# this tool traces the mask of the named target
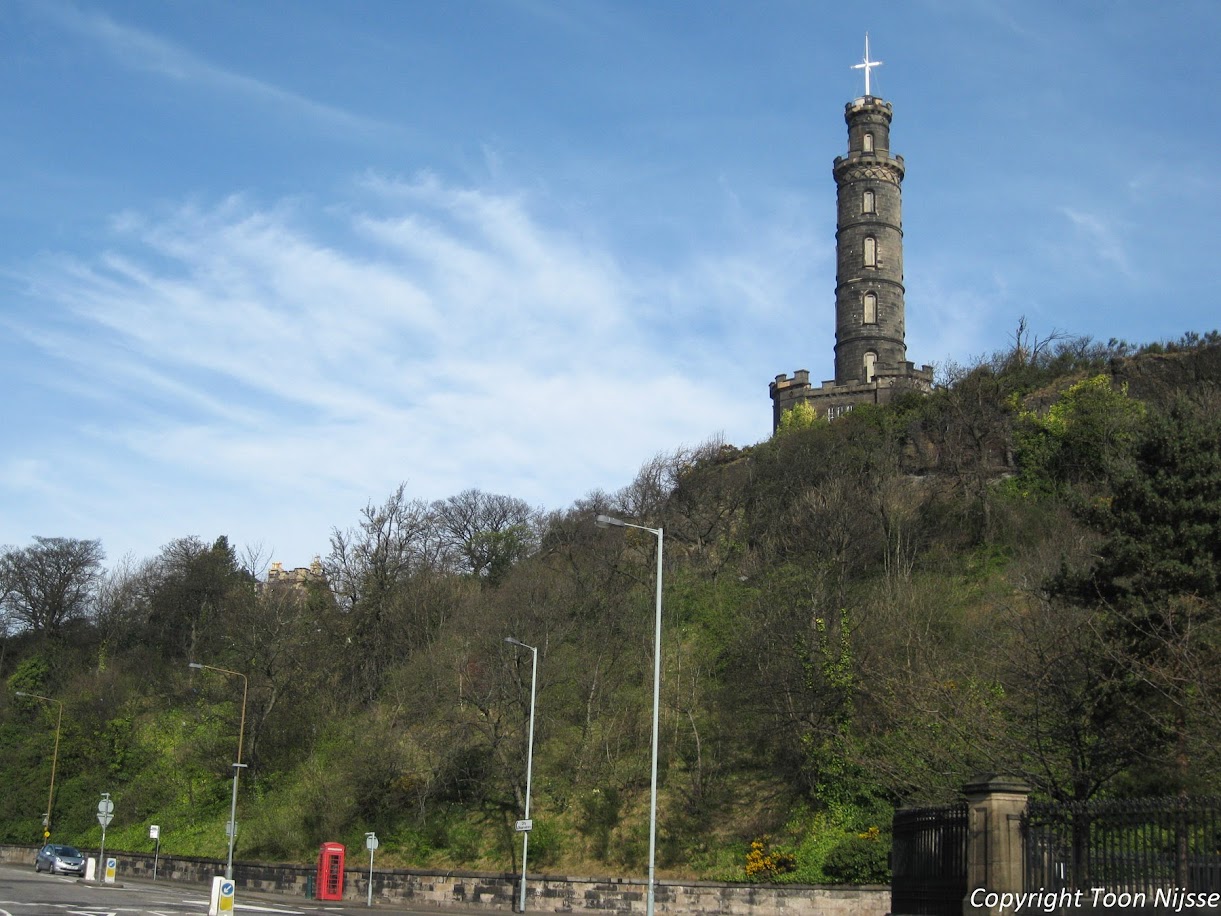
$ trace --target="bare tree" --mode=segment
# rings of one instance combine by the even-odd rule
[[[332,532],[331,551],[324,565],[327,580],[343,613],[341,629],[349,680],[358,702],[369,702],[378,695],[389,672],[430,640],[447,617],[452,593],[441,578],[445,546],[434,509],[422,501],[408,499],[402,484],[379,506],[369,503],[357,528]]]
[[[1051,344],[1068,336],[1063,332],[1054,328],[1046,337],[1041,338],[1031,331],[1026,317],[1022,315],[1012,336],[1013,346],[1007,357],[1007,362],[1014,367],[1022,367],[1028,365],[1037,365],[1046,357]]]
[[[0,602],[16,621],[36,632],[50,634],[58,632],[69,621],[86,615],[102,573],[103,551],[99,540],[35,537],[33,545],[23,548],[8,547],[0,555],[0,591],[5,595]]]
[[[456,565],[464,572],[493,584],[498,583],[512,566],[536,546],[539,540],[539,513],[524,501],[510,496],[485,493],[476,489],[468,489],[443,501],[435,501],[432,508],[438,523],[440,534]]]
[[[343,607],[349,611],[367,597],[385,594],[418,570],[437,567],[442,550],[432,511],[423,501],[406,499],[405,484],[401,484],[379,507],[370,503],[364,508],[358,528],[345,531],[334,529],[331,536],[331,552],[325,563],[327,579]]]

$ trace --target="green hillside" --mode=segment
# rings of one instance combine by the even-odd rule
[[[1012,348],[968,367],[949,367],[933,395],[906,395],[887,408],[861,407],[831,425],[794,411],[774,438],[744,449],[713,441],[651,459],[630,486],[545,515],[511,497],[469,491],[432,503],[408,500],[403,489],[337,523],[320,577],[264,583],[266,561],[218,539],[181,538],[150,559],[102,567],[101,544],[50,538],[5,548],[0,559],[4,614],[0,842],[39,842],[61,702],[52,829],[56,840],[96,847],[99,793],[116,801],[106,848],[151,851],[148,825],[160,824],[163,853],[223,857],[239,728],[243,744],[237,858],[307,862],[325,839],[361,848],[366,830],[380,836],[379,865],[518,869],[530,692],[530,653],[505,642],[510,636],[539,649],[530,867],[567,874],[643,874],[647,857],[656,537],[643,530],[595,527],[599,512],[665,530],[658,873],[721,879],[859,882],[884,880],[893,807],[950,800],[969,777],[984,770],[1024,775],[1042,796],[1061,798],[1218,791],[1221,634],[1221,343],[1215,333],[1155,347],[1018,337]]]

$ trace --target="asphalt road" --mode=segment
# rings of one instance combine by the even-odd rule
[[[0,916],[208,916],[209,888],[163,881],[156,882],[123,880],[121,886],[86,884],[75,878],[36,873],[32,867],[0,864]],[[239,887],[234,899],[235,916],[363,916],[402,913],[414,916],[460,916],[465,912],[455,909],[435,910],[411,910],[375,904],[372,909],[352,902],[332,903],[242,891]]]

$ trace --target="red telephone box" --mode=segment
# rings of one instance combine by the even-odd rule
[[[339,843],[329,842],[322,844],[319,852],[316,887],[316,898],[320,900],[342,900],[343,894],[345,847]]]

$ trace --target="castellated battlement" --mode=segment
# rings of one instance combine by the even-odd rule
[[[845,118],[850,119],[868,110],[877,112],[889,121],[893,115],[893,108],[892,104],[878,97],[870,95],[857,98],[845,104]]]
[[[320,556],[315,556],[308,567],[298,567],[291,570],[286,570],[280,561],[273,562],[267,572],[266,581],[267,586],[278,584],[290,585],[296,588],[304,588],[308,582],[321,582],[325,580],[325,575]]]
[[[776,391],[783,391],[792,388],[799,388],[806,389],[810,387],[809,378],[809,371],[804,369],[796,370],[791,380],[787,374],[781,374],[776,376],[774,382],[769,386],[774,398]]]
[[[838,383],[834,380],[824,380],[818,388],[810,383],[808,370],[796,370],[791,378],[785,374],[778,375],[768,388],[773,402],[773,428],[778,428],[782,415],[800,403],[808,403],[821,418],[832,420],[850,411],[856,405],[865,403],[881,405],[890,403],[898,394],[908,391],[929,392],[933,386],[934,367],[927,365],[918,368],[910,361],[896,367],[879,367],[872,381]]]

